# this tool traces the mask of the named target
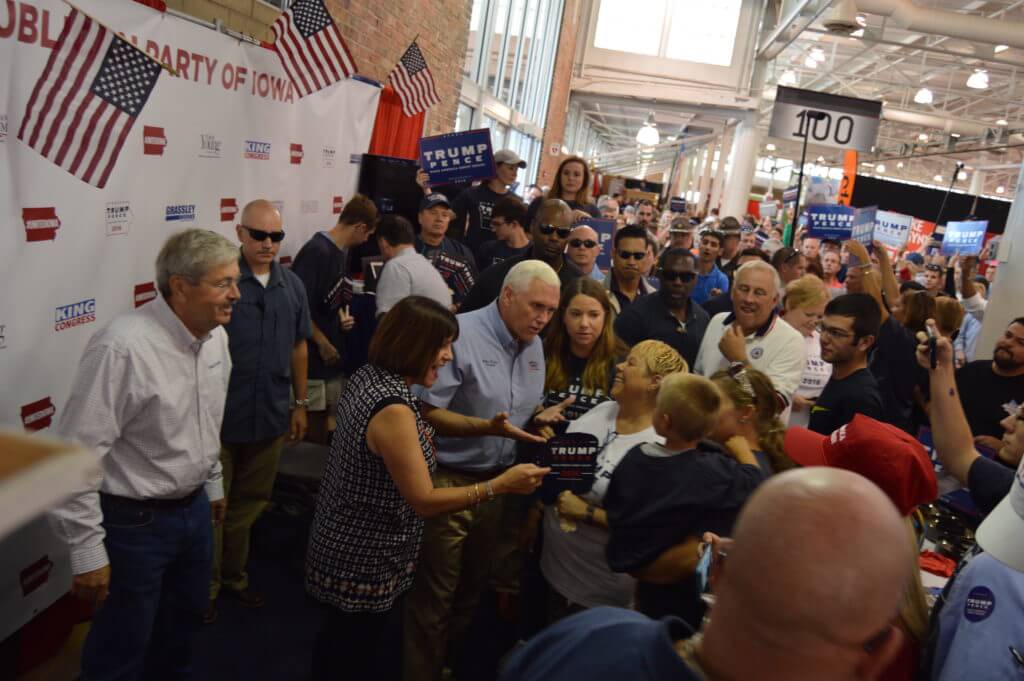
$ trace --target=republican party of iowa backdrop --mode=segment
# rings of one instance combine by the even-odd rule
[[[234,226],[243,203],[260,196],[278,203],[287,235],[280,252],[287,259],[317,230],[333,225],[342,202],[356,189],[359,155],[367,150],[380,89],[356,80],[345,80],[300,100],[273,52],[128,0],[76,0],[74,4],[176,71],[177,78],[164,71],[130,133],[103,190],[96,189],[53,164],[17,138],[26,105],[71,7],[59,0],[0,1],[0,203],[4,225],[0,240],[0,425],[42,430],[57,420],[87,338],[115,316],[155,297],[153,261],[167,235],[190,226],[214,229],[235,240]]]

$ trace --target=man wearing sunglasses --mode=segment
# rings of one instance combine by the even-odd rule
[[[606,277],[596,265],[596,259],[601,250],[600,237],[594,229],[586,225],[581,225],[574,228],[570,234],[566,250],[566,258],[580,269],[584,276],[588,276],[598,281],[603,281]]]
[[[617,335],[630,346],[647,339],[662,341],[674,348],[687,362],[688,366],[693,366],[710,318],[706,311],[691,299],[697,276],[692,254],[682,249],[670,249],[661,256],[657,272],[660,282],[659,291],[643,296],[625,309],[616,319],[614,328]]]
[[[215,601],[219,595],[230,596],[246,607],[262,607],[264,597],[250,587],[247,571],[250,530],[269,502],[285,437],[295,441],[303,439],[307,426],[307,340],[312,334],[309,307],[304,286],[298,276],[275,261],[285,234],[280,213],[269,201],[260,199],[244,205],[236,232],[241,245],[239,291],[242,297],[236,304],[230,322],[225,325],[233,363],[221,434],[221,456],[227,512],[224,524],[214,530],[214,549],[209,606],[204,618],[208,623],[216,619]],[[290,405],[289,385],[297,399]]]
[[[808,429],[827,436],[851,421],[858,413],[882,421],[884,414],[881,397],[876,379],[868,368],[868,354],[878,335],[881,324],[881,316],[878,306],[870,295],[860,293],[840,295],[827,304],[823,321],[819,326],[821,351],[821,358],[833,366],[832,374],[823,391],[811,408]]]
[[[647,243],[646,230],[639,226],[630,226],[618,230],[615,234],[613,241],[612,267],[604,282],[604,287],[612,293],[611,303],[616,313],[620,313],[640,297],[651,293],[655,290],[642,276],[643,262],[647,256]]]
[[[488,268],[481,273],[475,285],[463,302],[460,311],[469,312],[485,307],[498,298],[506,274],[518,263],[530,259],[542,260],[556,271],[563,286],[567,283],[584,275],[575,264],[566,260],[563,255],[571,230],[573,215],[572,211],[564,201],[557,199],[548,199],[543,201],[535,216],[531,226],[532,248],[523,255],[505,260]]]

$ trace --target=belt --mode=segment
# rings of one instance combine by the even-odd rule
[[[101,492],[100,496],[107,501],[119,505],[151,510],[160,510],[184,508],[190,506],[193,502],[205,488],[201,486],[182,498],[156,499],[137,499]]]

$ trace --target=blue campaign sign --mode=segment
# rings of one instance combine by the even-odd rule
[[[875,239],[890,248],[899,249],[906,245],[908,241],[913,220],[912,216],[886,211],[878,211],[875,230]]]
[[[942,242],[941,254],[946,255],[966,255],[970,256],[980,254],[984,243],[988,222],[987,220],[978,221],[948,222]]]
[[[809,222],[807,236],[822,239],[829,239],[839,241],[844,241],[850,238],[856,209],[847,206],[826,204],[809,205],[806,210],[809,216]]]
[[[876,228],[876,218],[878,211],[877,205],[872,207],[862,208],[855,209],[850,236],[851,240],[857,241],[864,245],[868,252],[871,252],[874,235]]]
[[[589,226],[597,232],[601,246],[601,250],[596,259],[595,266],[599,269],[606,271],[610,269],[611,265],[613,238],[616,224],[614,220],[608,220],[592,218],[577,221],[574,226],[581,225],[585,225]]]
[[[686,201],[684,197],[672,197],[670,200],[670,212],[682,213],[687,211],[687,205]]]
[[[420,141],[420,161],[422,169],[426,172],[432,185],[441,185],[468,182],[474,180],[487,179],[496,176],[490,132],[487,128],[423,138]]]

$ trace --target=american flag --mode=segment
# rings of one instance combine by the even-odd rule
[[[389,76],[389,80],[401,100],[404,115],[411,117],[426,110],[440,101],[436,91],[433,78],[422,53],[414,41],[405,52]]]
[[[83,181],[98,188],[104,187],[133,125],[147,102],[161,72],[162,66],[97,22],[74,8],[66,19],[63,29],[31,94],[18,133],[18,138],[49,160]]]
[[[274,47],[287,74],[302,97],[318,91],[352,75],[357,69],[350,52],[331,16],[321,0],[297,0],[280,15],[272,27],[275,37]]]

